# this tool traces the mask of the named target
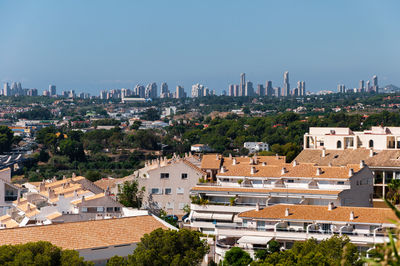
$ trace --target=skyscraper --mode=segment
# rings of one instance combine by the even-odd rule
[[[254,92],[253,83],[249,81],[247,83],[246,81],[245,92],[245,96],[253,96],[254,94]]]
[[[364,84],[364,80],[360,80],[359,83],[359,90],[357,91],[361,92],[364,92],[365,90]]]
[[[192,89],[191,94],[192,98],[200,97],[205,96],[205,91],[204,91],[205,89],[203,85],[199,83],[195,83],[197,84],[192,85]]]
[[[307,95],[306,94],[306,92],[305,81],[301,81],[300,95],[303,96]]]
[[[246,81],[245,77],[245,73],[241,73],[240,77],[240,81],[239,94],[238,96],[244,96],[245,92]]]
[[[167,83],[163,82],[161,85],[160,92],[160,98],[167,98],[171,95],[170,94]]]
[[[274,90],[274,95],[277,97],[281,97],[281,88],[279,87],[275,87]]]
[[[369,92],[370,92],[371,88],[370,85],[370,83],[369,79],[366,83],[366,91]]]
[[[283,92],[282,90],[283,94],[282,96],[289,96],[290,94],[290,88],[289,77],[289,73],[287,70],[284,74],[284,79]]]
[[[184,89],[183,87],[178,85],[177,87],[176,85],[176,91],[175,98],[185,98],[186,96],[186,92],[185,94]]]
[[[240,89],[238,84],[234,84],[234,95],[235,97],[239,96],[239,93]]]
[[[262,97],[265,96],[265,89],[263,85],[262,84],[258,84],[257,87],[257,94]]]
[[[156,83],[153,82],[153,83],[148,84],[145,89],[145,98],[148,98],[153,99],[157,98],[157,87]]]
[[[232,96],[231,97],[235,96],[234,87],[233,83],[232,85],[231,83],[228,88],[228,96]]]
[[[345,93],[346,92],[346,88],[344,84],[339,84],[337,88],[338,88],[338,92],[341,93]]]
[[[50,96],[54,97],[55,96],[57,95],[56,88],[56,86],[55,85],[51,85],[50,83],[49,88]]]
[[[3,95],[6,96],[11,96],[11,92],[10,87],[8,82],[5,82],[3,86]]]
[[[376,92],[377,93],[379,92],[378,81],[378,79],[376,75],[374,75],[372,79],[372,90]]]
[[[272,86],[272,81],[266,81],[266,86],[265,93],[266,91],[266,96],[273,96],[274,94],[274,90]]]

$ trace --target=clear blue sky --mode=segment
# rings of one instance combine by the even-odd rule
[[[295,86],[297,80],[305,80],[308,90],[335,89],[338,83],[344,83],[349,87],[357,86],[360,79],[369,79],[375,74],[379,75],[379,85],[396,84],[400,87],[400,0],[371,1],[367,0],[327,0],[225,1],[221,0],[183,1],[132,1],[71,0],[67,1],[41,0],[0,0],[0,81],[21,81],[24,87],[46,88],[51,83],[56,84],[59,91],[66,89],[84,90],[97,94],[100,89],[131,88],[137,83],[160,82],[166,81],[172,90],[179,83],[188,91],[193,83],[200,82],[212,89],[223,90],[231,83],[239,83],[239,74],[244,71],[254,84],[272,80],[274,86],[282,86],[283,71],[289,71],[291,86]]]

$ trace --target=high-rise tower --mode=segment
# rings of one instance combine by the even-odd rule
[[[284,80],[283,91],[283,95],[281,96],[289,96],[290,94],[290,88],[289,77],[289,73],[287,70],[284,74]]]
[[[246,84],[245,73],[241,73],[240,78],[239,96],[244,96],[245,94],[245,88]]]

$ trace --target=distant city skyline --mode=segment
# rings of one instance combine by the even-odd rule
[[[313,0],[309,1],[282,0],[277,2],[263,1],[240,2],[236,1],[205,1],[197,2],[175,1],[153,1],[147,2],[121,1],[117,3],[101,0],[94,2],[72,1],[64,2],[44,0],[39,2],[22,1],[1,1],[2,19],[0,26],[0,83],[18,81],[26,87],[42,90],[48,88],[49,84],[55,84],[58,91],[71,90],[98,95],[101,90],[108,89],[133,88],[138,84],[146,85],[152,82],[169,84],[172,93],[179,84],[190,96],[192,84],[199,83],[220,94],[223,90],[227,91],[229,84],[239,84],[237,75],[246,72],[246,81],[251,81],[253,92],[268,80],[272,81],[272,86],[283,88],[282,73],[290,71],[290,86],[295,87],[298,81],[306,81],[308,91],[329,90],[336,91],[338,84],[345,84],[347,88],[359,88],[359,80],[368,80],[374,75],[378,75],[380,87],[390,84],[400,86],[400,37],[398,33],[400,2],[393,0],[382,1],[358,0],[351,1],[341,0],[330,2]]]

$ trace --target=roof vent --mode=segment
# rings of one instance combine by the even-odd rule
[[[216,154],[216,160],[219,160],[219,156],[220,155]]]
[[[293,167],[297,166],[297,161],[295,160],[294,159],[292,163]]]
[[[223,166],[221,166],[220,171],[220,173],[225,173],[225,167]]]
[[[251,174],[255,174],[256,172],[256,168],[255,167],[251,167]]]
[[[350,220],[354,220],[354,213],[352,210],[350,213]]]
[[[260,206],[258,202],[256,204],[256,211],[259,211],[260,210]]]
[[[373,157],[374,156],[374,152],[372,148],[370,150],[370,155],[368,156]]]
[[[328,165],[330,167],[332,167],[332,163],[330,161]]]
[[[290,215],[289,208],[286,208],[285,211],[285,215],[286,217]]]
[[[266,166],[267,164],[268,163],[264,162],[263,161],[262,166]]]
[[[329,202],[328,206],[328,210],[330,211],[334,209],[334,203],[333,202]]]
[[[365,161],[364,160],[360,160],[360,168],[366,167],[365,166]]]
[[[316,171],[316,175],[318,176],[322,174],[322,169],[318,167]]]
[[[348,175],[349,177],[353,176],[354,172],[353,168],[350,168],[349,171]]]
[[[322,150],[322,157],[325,157],[326,155],[326,151],[325,146]]]
[[[253,158],[250,158],[250,162],[249,160],[250,165],[254,165],[255,164]]]
[[[236,158],[233,158],[232,163],[232,165],[236,165],[237,163]]]
[[[284,175],[286,173],[286,169],[284,166],[281,171],[281,175]]]

